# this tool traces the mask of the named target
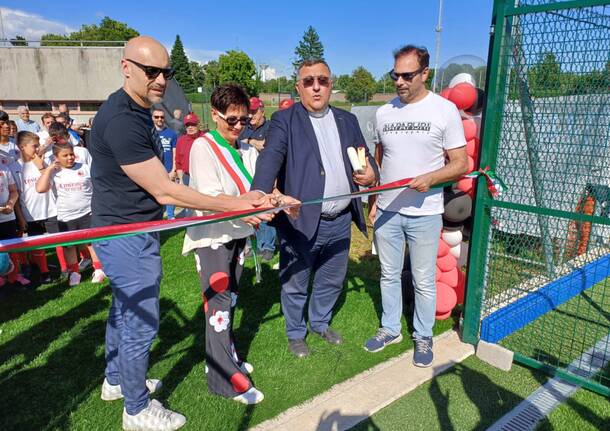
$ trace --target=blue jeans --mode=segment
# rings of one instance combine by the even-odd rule
[[[159,289],[162,273],[159,233],[153,233],[97,242],[93,246],[109,279],[112,292],[112,301],[106,328],[106,378],[111,385],[120,384],[125,400],[125,410],[133,416],[146,407],[149,401],[149,392],[145,384],[149,361],[149,351],[152,343],[157,334],[159,323]]]
[[[271,227],[266,222],[262,222],[256,231],[256,235],[257,243],[258,250],[262,251],[266,250],[275,251],[275,245],[276,233],[275,228]]]
[[[405,248],[405,238],[408,244],[414,288],[415,308],[413,323],[414,329],[414,336],[425,337],[432,336],[432,329],[435,322],[436,300],[436,261],[440,235],[442,227],[442,215],[416,216],[408,216],[395,212],[385,211],[378,209],[374,225],[375,233],[375,245],[380,259],[381,271],[380,284],[383,310],[381,323],[383,328],[393,335],[397,335],[401,332],[402,300],[401,274],[403,269]]]

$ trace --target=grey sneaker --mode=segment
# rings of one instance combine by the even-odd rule
[[[182,427],[186,422],[185,416],[167,409],[157,400],[150,400],[148,406],[135,415],[130,415],[123,409],[123,430],[130,431],[173,431]]]
[[[413,364],[418,367],[422,367],[423,368],[431,366],[433,359],[433,342],[432,337],[423,337],[413,336],[415,346],[413,358]]]
[[[288,341],[289,347],[288,345],[289,350],[295,357],[300,358],[305,357],[309,355],[309,349],[304,339],[292,339],[294,340],[289,339]]]
[[[122,391],[120,385],[111,385],[105,377],[102,387],[101,394],[101,399],[105,401],[112,401],[124,398],[123,397]],[[158,390],[162,387],[162,382],[157,379],[146,379],[146,386],[151,394]]]
[[[391,335],[387,330],[383,328],[379,328],[375,336],[367,340],[364,346],[365,350],[372,353],[381,351],[388,345],[397,343],[401,342],[403,338],[402,334],[395,335]]]
[[[321,337],[329,343],[329,344],[338,345],[343,343],[343,340],[340,334],[329,327],[327,329],[322,332],[317,332],[313,330],[311,330],[312,333],[317,335]]]

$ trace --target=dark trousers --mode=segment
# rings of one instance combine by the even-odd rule
[[[278,230],[280,239],[280,261],[281,303],[286,325],[287,339],[300,339],[305,338],[307,331],[305,316],[305,306],[308,295],[309,280],[313,272],[313,286],[309,302],[308,317],[310,328],[316,332],[323,332],[328,328],[334,306],[342,290],[347,270],[351,233],[351,213],[347,212],[333,220],[320,220],[317,232],[309,241],[294,231]]]
[[[211,393],[226,397],[233,397],[248,390],[252,387],[251,381],[240,369],[241,362],[237,356],[234,346],[232,327],[233,323],[233,312],[237,297],[239,280],[243,269],[243,257],[239,259],[246,244],[246,238],[228,242],[215,249],[208,247],[200,248],[196,250],[201,267],[200,276],[205,317],[206,363],[208,367],[207,380],[208,388]]]

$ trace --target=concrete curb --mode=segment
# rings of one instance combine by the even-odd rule
[[[454,331],[449,331],[434,338],[434,350],[435,358],[433,368],[417,368],[412,363],[412,350],[378,365],[346,381],[334,386],[326,392],[300,405],[289,409],[277,416],[254,427],[254,431],[288,430],[295,431],[337,431],[349,429],[432,378],[474,354],[474,346],[460,342],[458,334]]]

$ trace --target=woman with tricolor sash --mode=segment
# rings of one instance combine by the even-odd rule
[[[232,328],[233,312],[238,294],[238,286],[244,263],[244,249],[247,237],[253,234],[253,228],[239,219],[212,224],[190,227],[186,231],[182,254],[194,251],[201,283],[205,316],[207,383],[210,392],[247,404],[255,404],[263,400],[263,394],[255,388],[248,376],[254,367],[238,358],[234,347]],[[195,140],[190,153],[190,187],[211,196],[224,195],[237,196],[249,192],[252,179],[243,162],[242,156],[236,148],[237,139],[242,129],[250,120],[248,116],[249,99],[243,89],[236,85],[223,85],[215,88],[211,96],[212,118],[216,125],[216,129]],[[205,215],[203,211],[196,211],[197,216]]]

